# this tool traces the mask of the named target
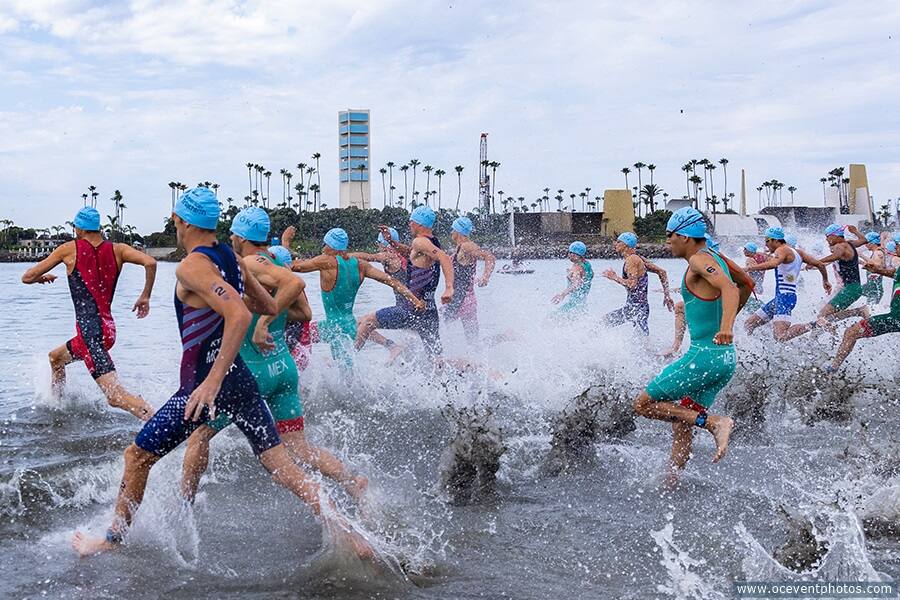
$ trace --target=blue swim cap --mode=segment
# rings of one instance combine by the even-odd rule
[[[397,230],[392,227],[388,228],[390,235],[391,239],[395,242],[399,242],[399,235]],[[383,234],[379,233],[377,240],[378,243],[385,246],[389,246],[389,241],[384,238]]]
[[[269,253],[271,253],[283,266],[288,266],[292,263],[293,259],[290,251],[286,247],[279,245],[273,245],[268,248]]]
[[[744,250],[748,251],[746,252],[754,253],[754,254],[758,252],[758,245],[753,242],[749,242],[744,245]]]
[[[900,233],[895,233],[892,238],[895,243],[900,244]]]
[[[798,240],[795,234],[791,233],[787,233],[784,237],[786,244],[795,249],[798,245]]]
[[[626,232],[618,235],[617,241],[621,242],[630,248],[635,248],[638,242],[637,236],[632,232]]]
[[[458,233],[465,236],[469,236],[473,230],[474,226],[471,220],[467,217],[462,216],[455,219],[452,224],[452,229]]]
[[[844,237],[844,227],[836,223],[834,223],[826,227],[824,232],[826,236],[833,236]]]
[[[586,246],[583,242],[579,241],[575,241],[570,244],[568,251],[582,257],[586,255],[587,250]]]
[[[766,229],[764,233],[764,237],[768,239],[778,240],[785,241],[785,233],[782,227],[773,226]]]
[[[704,237],[706,241],[707,247],[715,251],[719,251],[719,244],[709,233],[705,233]]]
[[[692,238],[704,238],[706,231],[706,223],[701,213],[697,209],[690,207],[684,207],[674,212],[668,222],[666,228],[668,233],[681,235]]]
[[[344,229],[338,228],[333,228],[328,231],[324,237],[324,243],[336,251],[346,251],[348,247],[349,241],[348,235]]]
[[[429,207],[424,205],[421,205],[414,209],[410,216],[410,221],[414,222],[426,228],[432,228],[435,222],[436,218],[435,212]]]
[[[887,251],[891,253],[895,253],[897,249],[897,243],[892,240],[888,240],[885,245],[887,250]]]
[[[234,218],[230,230],[233,233],[251,242],[258,243],[265,243],[268,238],[270,223],[268,214],[261,207],[248,207],[241,210]]]
[[[78,212],[74,218],[73,223],[76,228],[86,231],[100,231],[100,213],[94,207],[84,207],[78,211]]]
[[[185,191],[179,199],[175,208],[175,214],[187,223],[202,229],[215,230],[217,225],[220,212],[218,200],[212,191],[205,187],[197,187]]]
[[[864,235],[867,243],[874,244],[880,244],[880,235],[876,232],[870,232]]]

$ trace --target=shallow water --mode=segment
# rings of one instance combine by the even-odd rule
[[[384,556],[403,565],[403,571],[362,567],[326,542],[316,521],[291,495],[271,483],[233,427],[213,442],[212,463],[193,511],[183,508],[176,492],[183,452],[177,450],[153,469],[144,505],[122,550],[80,561],[67,544],[76,527],[98,533],[108,524],[122,468],[121,452],[140,427],[134,418],[109,408],[82,365],[69,366],[67,394],[61,401],[50,400],[46,352],[72,336],[73,314],[64,278],[49,286],[23,286],[17,281],[26,265],[0,265],[0,286],[5,310],[0,311],[0,442],[3,460],[0,469],[0,597],[261,598],[560,598],[729,598],[732,580],[788,577],[769,556],[786,531],[776,514],[782,502],[824,518],[823,534],[838,549],[818,574],[825,578],[900,577],[900,542],[890,538],[862,540],[855,514],[874,496],[886,498],[884,512],[900,510],[896,474],[878,473],[870,456],[846,460],[844,450],[860,448],[859,421],[866,421],[873,446],[885,448],[899,420],[897,392],[864,392],[854,397],[854,419],[850,423],[805,425],[795,405],[772,397],[762,437],[738,439],[722,464],[710,465],[713,444],[701,436],[681,487],[668,493],[659,485],[671,438],[667,424],[639,420],[637,431],[620,442],[596,445],[596,466],[553,478],[542,474],[552,416],[607,369],[621,386],[636,392],[663,365],[655,354],[671,342],[672,318],[661,306],[661,293],[651,292],[651,337],[645,346],[626,326],[608,332],[595,327],[601,315],[623,303],[624,290],[599,276],[606,267],[621,268],[621,262],[597,260],[588,318],[576,323],[556,322],[548,298],[565,288],[563,261],[534,261],[534,275],[496,275],[478,294],[483,337],[512,333],[514,339],[476,352],[466,349],[459,324],[443,326],[446,354],[480,361],[504,375],[499,382],[479,374],[443,375],[430,382],[408,364],[385,368],[386,355],[378,346],[363,349],[350,379],[331,364],[326,347],[316,346],[311,367],[300,375],[310,439],[332,449],[372,480],[371,506],[358,520]],[[128,312],[144,279],[139,269],[125,269],[114,305],[119,337],[112,354],[123,382],[159,407],[177,387],[179,344],[172,301],[174,265],[161,263],[150,317],[139,321]],[[440,409],[447,405],[492,407],[507,444],[495,494],[473,506],[451,506],[437,488],[439,458],[453,431]],[[862,369],[869,383],[896,377],[895,337],[861,343],[849,366]],[[831,340],[807,337],[774,352],[785,369],[772,377],[789,377],[812,359],[806,354],[819,343],[830,352]],[[357,315],[392,303],[391,290],[368,281],[358,297]],[[810,318],[824,299],[815,274],[806,281],[799,315]],[[737,338],[741,361],[774,345],[765,328],[751,339]],[[317,279],[307,278],[313,310],[322,315]],[[662,261],[677,284],[684,263]],[[329,486],[344,507],[350,503]]]

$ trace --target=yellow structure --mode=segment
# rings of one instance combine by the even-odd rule
[[[869,188],[867,178],[867,174],[865,165],[859,164],[849,164],[849,209],[851,214],[862,214],[867,215],[871,220],[871,213],[869,203]]]
[[[604,193],[603,216],[604,224],[602,234],[615,237],[624,232],[633,231],[635,216],[632,196],[630,191],[625,189],[606,189]]]

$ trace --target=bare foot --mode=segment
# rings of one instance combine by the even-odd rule
[[[731,433],[734,426],[734,421],[730,417],[716,416],[710,416],[708,422],[708,430],[714,435],[717,450],[711,462],[715,463],[722,459],[727,452]]]
[[[78,553],[80,557],[92,556],[115,548],[116,544],[108,542],[105,537],[101,537],[89,536],[77,530],[71,542],[73,549]]]
[[[368,479],[362,476],[355,476],[344,483],[344,488],[351,497],[358,502],[365,493],[368,487]]]
[[[348,524],[340,520],[331,524],[331,529],[334,536],[335,543],[338,545],[348,547],[355,553],[360,560],[368,561],[372,560],[375,556],[374,550],[368,542],[358,533],[351,528]]]
[[[389,350],[389,359],[387,364],[391,364],[406,350],[405,346],[398,344],[394,344]]]

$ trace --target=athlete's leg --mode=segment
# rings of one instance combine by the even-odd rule
[[[470,311],[461,312],[459,316],[462,325],[466,340],[469,345],[473,345],[478,343],[480,330],[477,313],[474,308]]]
[[[853,350],[858,339],[869,336],[864,325],[865,321],[853,325],[845,330],[842,341],[834,358],[831,364],[832,370],[837,370],[842,364],[847,357]]]
[[[748,335],[751,335],[755,329],[764,324],[767,321],[765,320],[754,313],[749,316],[745,322],[745,330]]]
[[[302,429],[281,434],[282,440],[289,452],[296,461],[314,468],[326,476],[340,483],[353,498],[359,499],[369,484],[365,477],[354,475],[338,458],[325,448],[315,446],[308,442]]]
[[[128,392],[121,384],[118,379],[115,371],[111,371],[96,378],[96,382],[105,395],[110,406],[123,409],[144,421],[149,420],[153,415],[154,411],[151,405],[139,396],[134,395]]]
[[[64,389],[66,381],[65,366],[75,361],[68,349],[67,344],[64,344],[52,350],[48,355],[51,369],[51,388],[55,396],[60,395]]]
[[[627,306],[626,306],[607,313],[602,319],[602,324],[607,327],[616,327],[626,322],[627,318]]]
[[[681,422],[672,422],[673,435],[672,446],[669,468],[666,479],[667,485],[672,486],[677,482],[679,476],[690,457],[692,452],[693,426],[685,424]]]
[[[186,500],[193,502],[202,476],[208,467],[209,459],[209,443],[218,432],[218,430],[208,425],[203,425],[191,434],[188,440],[183,461],[183,468],[181,484],[181,494]]]
[[[773,323],[773,336],[776,341],[782,342],[789,340],[788,333],[791,327],[790,321],[784,320],[778,320]]]

